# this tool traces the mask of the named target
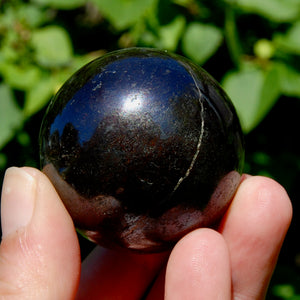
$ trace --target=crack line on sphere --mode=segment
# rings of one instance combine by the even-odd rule
[[[196,86],[198,91],[199,97],[199,102],[201,109],[201,128],[199,137],[196,149],[196,151],[192,159],[191,163],[186,172],[184,176],[179,179],[174,189],[173,188],[173,193],[177,190],[183,181],[189,176],[191,171],[193,168],[200,151],[201,146],[204,133],[204,110],[203,101],[200,100],[202,100],[201,93],[200,89],[192,73],[191,74],[191,75]]]

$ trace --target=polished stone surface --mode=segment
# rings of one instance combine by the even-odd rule
[[[205,71],[184,58],[162,51],[151,49],[132,48],[114,52],[95,60],[78,71],[62,87],[50,104],[42,124],[40,136],[42,168],[54,184],[79,230],[89,238],[106,246],[119,246],[148,252],[164,250],[189,231],[200,226],[210,226],[224,213],[240,181],[244,156],[243,139],[238,119],[232,104],[222,89]]]

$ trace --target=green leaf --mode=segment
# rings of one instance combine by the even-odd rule
[[[290,284],[278,284],[274,286],[272,290],[274,295],[279,297],[282,299],[294,299],[295,293],[296,295],[294,287]]]
[[[30,140],[31,140],[29,135],[26,131],[23,131],[19,132],[16,136],[16,138],[19,144],[24,147],[29,146],[30,142]]]
[[[23,123],[23,116],[20,109],[16,104],[12,93],[9,87],[2,83],[0,86],[0,129],[1,127],[0,134],[0,150],[4,147],[14,135],[17,129],[21,127]]]
[[[280,79],[279,79],[281,91],[284,95],[292,97],[299,97],[300,99],[300,73],[291,67],[285,64],[281,63],[276,63],[275,66],[277,69],[278,75]]]
[[[274,36],[274,42],[277,47],[281,50],[285,51],[289,53],[300,55],[300,21],[298,21],[288,30],[286,34],[278,34]]]
[[[8,28],[4,28],[3,31],[7,30],[5,35],[1,36],[0,34],[1,39],[0,40],[1,41],[0,46],[0,52],[1,56],[4,60],[11,61],[17,61],[20,55],[19,52],[19,47],[13,47],[13,45],[18,45],[19,43],[19,38],[15,30],[8,30]]]
[[[228,2],[235,4],[241,8],[245,11],[249,13],[255,13],[267,18],[273,21],[280,22],[286,22],[294,20],[298,18],[300,12],[299,8],[300,2],[299,0],[244,0],[228,0]]]
[[[44,107],[54,93],[55,89],[55,81],[50,77],[49,77],[39,81],[37,85],[26,93],[25,97],[24,112],[25,117],[27,118],[34,114]]]
[[[171,51],[175,51],[177,47],[183,31],[185,26],[185,19],[183,15],[179,15],[166,25],[162,26],[158,26],[154,30],[150,31],[151,30],[144,31],[140,38],[139,43],[143,45],[143,46],[152,47],[169,50]]]
[[[253,129],[259,124],[280,96],[280,89],[278,71],[276,68],[270,68],[267,72],[255,67],[251,68],[246,68],[236,72],[227,74],[223,81],[223,86],[226,91],[233,102],[239,116],[243,130],[246,134]]]
[[[260,123],[274,105],[279,98],[281,94],[280,79],[278,71],[279,70],[273,66],[275,65],[271,65],[269,69],[263,72],[264,78],[264,79],[260,95],[260,101],[259,110],[257,113],[256,119],[254,119],[256,123],[256,124]]]
[[[185,23],[185,18],[181,15],[176,16],[173,21],[168,24],[164,26],[161,26],[159,31],[160,39],[162,43],[161,48],[163,48],[171,51],[175,51],[180,38],[184,29]]]
[[[26,3],[28,4],[23,4],[17,7],[15,18],[16,19],[20,22],[24,23],[32,28],[37,27],[46,22],[50,17],[49,13],[39,7],[39,6],[32,4]]]
[[[57,71],[49,74],[45,72],[44,76],[32,88],[26,92],[25,97],[24,109],[23,112],[25,117],[27,118],[36,113],[44,107],[50,99],[61,86],[74,72],[87,63],[91,61],[92,58],[88,56],[75,56],[69,68],[62,69],[58,73]]]
[[[35,0],[32,2],[39,4],[39,5],[48,6],[58,9],[74,9],[84,5],[87,1],[88,0]]]
[[[10,85],[13,89],[14,88],[22,90],[26,90],[34,86],[39,79],[40,75],[40,69],[35,66],[31,65],[23,66],[10,63],[0,63],[0,72],[4,79],[6,83]]]
[[[260,97],[260,92],[262,87],[263,81],[263,74],[261,70],[253,69],[255,70],[245,70],[236,72],[226,75],[223,82],[223,86],[225,90],[231,99],[236,109],[240,119],[242,127],[244,132],[248,132],[255,126],[254,121],[256,119],[257,111],[259,107]]]
[[[151,13],[156,6],[157,0],[113,0],[89,0],[97,6],[100,11],[112,24],[117,30],[123,30],[133,25],[148,14]]]
[[[32,45],[35,51],[35,56],[38,63],[43,66],[48,67],[59,67],[68,64],[72,58],[73,54],[72,44],[68,34],[62,27],[52,25],[33,31],[32,36]]]
[[[221,30],[214,26],[193,22],[195,23],[190,23],[185,32],[183,37],[182,44],[182,49],[185,55],[189,57],[197,63],[202,64],[209,58],[214,54],[221,44],[223,38]]]

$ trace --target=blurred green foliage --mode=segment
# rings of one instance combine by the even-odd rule
[[[288,183],[300,173],[300,155],[291,150],[295,145],[284,131],[280,138],[274,137],[281,152],[269,152],[265,134],[254,130],[268,117],[271,110],[278,101],[298,101],[300,95],[300,0],[142,0],[0,0],[0,170],[4,171],[7,166],[20,163],[38,167],[38,135],[39,125],[46,105],[52,96],[72,73],[86,63],[100,55],[115,49],[136,46],[161,48],[184,55],[205,68],[220,82],[234,103],[240,118],[244,132],[250,141],[257,141],[262,149],[249,149],[246,164],[246,171],[282,178],[287,187],[291,187]],[[300,299],[300,291],[292,281],[282,283],[280,280],[275,282],[270,295],[276,299]],[[280,131],[283,126],[277,122],[284,122],[277,119],[267,127]],[[297,111],[286,110],[297,120]],[[289,144],[288,148],[282,148],[283,143]],[[286,166],[293,166],[289,171]],[[280,110],[277,115],[283,114]]]
[[[243,0],[206,1],[186,0],[113,0],[75,0],[43,0],[21,1],[1,1],[0,20],[0,75],[2,79],[0,88],[1,102],[0,117],[1,121],[0,148],[4,147],[22,128],[27,119],[42,109],[65,79],[83,64],[92,59],[94,55],[83,49],[77,50],[73,43],[74,29],[65,22],[59,22],[57,17],[61,11],[77,11],[86,22],[94,22],[94,26],[102,23],[114,34],[116,44],[113,48],[136,46],[157,47],[180,53],[202,65],[208,60],[213,61],[215,53],[224,45],[229,52],[223,59],[232,61],[224,71],[220,79],[225,89],[232,99],[240,116],[244,132],[248,133],[260,123],[280,96],[284,95],[296,97],[300,97],[300,76],[295,61],[299,59],[300,49],[300,0],[267,0],[263,1]],[[264,20],[264,28],[256,28],[250,25],[250,30],[244,26],[240,29],[239,20],[254,13]],[[21,91],[23,99],[17,105],[14,91]],[[108,43],[101,50],[96,47],[93,51],[106,51],[113,46]]]

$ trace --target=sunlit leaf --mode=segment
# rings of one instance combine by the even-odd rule
[[[76,71],[85,64],[89,62],[93,58],[86,56],[77,57],[75,56],[70,67],[62,70],[59,72],[55,72],[55,74],[44,74],[43,78],[40,78],[36,85],[26,92],[25,97],[24,110],[24,114],[26,118],[27,118],[36,113],[40,110],[47,104],[50,99],[58,90],[65,81]]]
[[[51,97],[54,93],[55,89],[55,84],[54,80],[50,77],[49,77],[39,81],[37,85],[26,93],[25,97],[24,114],[27,118],[37,112],[45,106]]]
[[[162,43],[162,48],[172,51],[175,51],[177,47],[178,42],[181,37],[185,24],[185,18],[181,15],[179,15],[167,25],[161,27],[159,32]]]
[[[183,31],[185,26],[185,19],[182,15],[178,15],[180,16],[175,17],[171,22],[163,26],[158,26],[155,32],[149,30],[144,32],[140,39],[140,43],[145,46],[152,47],[169,50],[171,51],[175,51],[177,47]]]
[[[44,23],[49,18],[49,14],[38,6],[33,4],[27,4],[29,3],[21,5],[20,5],[16,11],[16,13],[15,18],[21,22],[24,23],[32,28],[36,27]]]
[[[35,66],[31,65],[24,66],[10,63],[0,63],[0,72],[5,80],[5,82],[11,86],[12,87],[17,89],[24,90],[28,89],[35,85],[35,84],[39,79],[40,73],[40,69]]]
[[[247,12],[251,13],[255,13],[274,21],[279,22],[285,22],[294,20],[298,18],[300,10],[299,7],[300,3],[299,0],[240,0],[227,0],[227,1],[235,4]]]
[[[284,95],[294,97],[299,97],[300,99],[300,73],[291,67],[285,64],[281,63],[276,63],[275,67],[277,68],[278,75],[280,79],[279,80],[281,91]]]
[[[4,60],[9,61],[14,61],[18,59],[19,57],[19,55],[18,48],[14,47],[11,46],[13,45],[17,45],[18,43],[18,38],[19,40],[17,33],[13,30],[7,30],[6,34],[2,36],[0,34],[1,39],[0,40],[1,41],[0,46],[0,53]]]
[[[274,41],[278,48],[284,51],[294,54],[300,55],[300,21],[298,21],[288,30],[286,34],[276,34],[274,38]]]
[[[15,102],[12,92],[8,86],[2,83],[0,86],[0,129],[1,127],[0,134],[0,149],[4,147],[14,135],[17,129],[21,127],[23,123],[23,117],[22,113],[20,109]]]
[[[86,0],[33,0],[33,2],[38,4],[48,6],[59,9],[74,9],[78,7],[82,6],[88,1]]]
[[[278,72],[278,70],[272,66],[268,69],[269,70],[263,71],[264,78],[260,94],[260,102],[259,109],[257,113],[256,119],[254,119],[254,124],[258,124],[267,115],[270,110],[274,105],[279,98],[281,94],[280,79]]]
[[[149,12],[150,12],[154,9],[156,4],[157,4],[157,0],[113,0],[89,0],[97,6],[100,11],[113,25],[116,29],[121,30],[125,29],[134,24]]]
[[[182,49],[185,55],[189,57],[197,63],[202,64],[210,57],[212,56],[221,44],[223,38],[221,30],[214,26],[198,23],[190,23],[185,32],[183,37],[182,44]]]
[[[257,111],[259,107],[260,97],[260,92],[262,87],[263,81],[263,75],[262,71],[254,69],[256,70],[249,70],[237,72],[229,74],[224,78],[223,85],[224,88],[233,102],[239,116],[244,132],[250,131],[252,127],[254,127],[253,121],[256,117]]]
[[[223,81],[223,87],[230,97],[234,104],[238,113],[244,133],[247,133],[257,126],[278,99],[281,91],[277,69],[273,68],[267,71],[264,71],[258,68],[246,68],[233,73],[227,74]]]
[[[35,56],[38,63],[43,66],[50,67],[55,67],[65,65],[69,63],[72,58],[73,53],[72,44],[70,38],[68,34],[62,27],[52,25],[33,31],[32,38],[32,44],[35,51]]]

